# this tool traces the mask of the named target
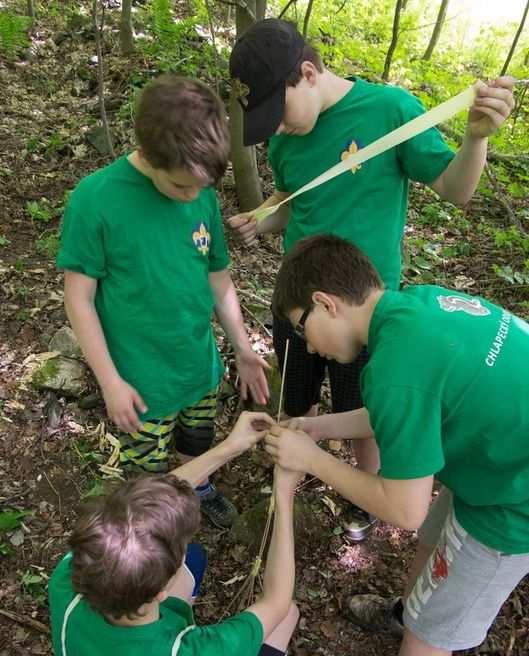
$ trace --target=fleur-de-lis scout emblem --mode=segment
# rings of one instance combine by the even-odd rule
[[[235,96],[244,107],[247,107],[248,103],[247,95],[248,96],[250,92],[249,87],[245,84],[238,78],[233,78],[232,86]]]
[[[197,226],[196,226],[192,234],[192,239],[195,246],[200,253],[204,256],[208,255],[210,246],[211,237],[206,224],[202,222]]]

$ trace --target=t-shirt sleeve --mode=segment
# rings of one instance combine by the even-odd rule
[[[368,410],[376,441],[379,447],[381,463],[380,475],[384,478],[393,479],[407,479],[418,478],[434,474],[441,470],[445,464],[441,434],[441,401],[434,394],[410,387],[400,386],[378,386],[368,392],[364,400]]]
[[[230,260],[226,244],[224,232],[218,199],[214,189],[210,189],[211,196],[212,216],[210,226],[210,235],[211,241],[209,253],[209,272],[215,272],[220,271],[228,267]]]
[[[185,634],[182,640],[182,653],[191,656],[241,656],[257,656],[263,642],[263,630],[261,622],[253,613],[245,611],[218,624],[201,627],[197,627]]]
[[[73,192],[66,207],[61,234],[60,247],[56,262],[58,268],[78,272],[95,279],[103,278],[106,274],[103,227],[102,217],[95,202],[93,193],[88,193],[82,183]]]
[[[409,179],[426,184],[435,181],[446,168],[455,155],[446,143],[438,128],[432,128],[397,146],[397,153],[399,161],[404,173]],[[400,90],[399,118],[403,124],[423,114],[425,110],[419,99],[404,90]]]
[[[282,175],[281,174],[278,158],[278,147],[276,139],[274,137],[269,141],[268,150],[268,158],[270,166],[271,167],[274,179],[275,190],[283,192],[290,191],[285,188],[285,183]]]

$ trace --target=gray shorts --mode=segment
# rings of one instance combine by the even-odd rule
[[[468,534],[456,520],[452,505],[452,495],[444,488],[431,508],[425,521],[419,532],[419,541],[425,545],[436,545],[431,557],[420,575],[405,605],[403,618],[405,626],[419,638],[431,646],[450,651],[469,649],[481,644],[505,600],[525,575],[529,573],[529,554],[508,555],[487,547]]]

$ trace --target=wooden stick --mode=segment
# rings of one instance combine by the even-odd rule
[[[50,635],[50,631],[49,627],[42,623],[29,617],[23,616],[13,612],[0,609],[0,615],[4,616],[22,625],[27,626],[47,635]]]
[[[259,548],[258,554],[254,560],[250,573],[237,593],[231,600],[227,607],[223,616],[225,617],[234,605],[237,600],[241,600],[240,609],[248,607],[253,603],[255,591],[255,580],[258,576],[261,584],[260,571],[265,550],[269,535],[275,508],[275,486],[273,486],[271,497],[269,503],[266,522]],[[284,387],[285,382],[289,348],[289,339],[287,339],[282,374],[280,393],[277,415],[277,423],[279,423],[281,417],[283,405]]]
[[[287,338],[286,343],[285,354],[283,366],[280,394],[278,409],[277,419],[277,423],[280,422],[283,400],[284,386],[286,374],[286,369],[288,357],[289,348],[289,344],[290,340]]]

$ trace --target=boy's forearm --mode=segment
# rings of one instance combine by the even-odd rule
[[[191,485],[195,487],[238,454],[232,448],[231,450],[229,443],[222,442],[205,453],[182,465],[172,470],[170,474],[187,481]]]
[[[85,299],[73,299],[65,294],[65,307],[67,315],[82,351],[101,388],[109,386],[120,378],[119,374],[111,358],[101,324],[93,303]]]
[[[366,407],[346,412],[318,416],[317,421],[319,422],[324,439],[342,440],[372,438],[375,436],[369,420],[369,415]]]
[[[267,558],[263,584],[263,600],[273,602],[281,615],[286,615],[293,597],[295,576],[295,561],[293,519],[294,495],[276,494],[276,499],[273,531]]]
[[[472,197],[477,187],[486,162],[488,138],[477,138],[472,136],[467,132],[459,150],[441,176],[431,186],[442,199],[457,205],[462,206],[468,203]]]
[[[210,282],[213,292],[215,300],[215,312],[222,327],[226,333],[231,344],[236,352],[247,350],[251,350],[240,307],[235,287],[227,270],[210,274]]]
[[[320,449],[312,461],[310,473],[329,485],[344,498],[382,520],[408,530],[417,529],[425,518],[430,498],[433,477],[405,480],[388,480],[377,475],[362,471]]]

